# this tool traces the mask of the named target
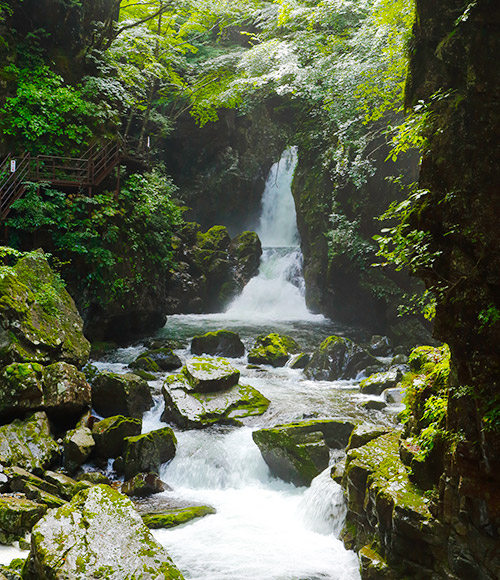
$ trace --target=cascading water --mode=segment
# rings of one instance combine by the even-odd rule
[[[279,162],[273,165],[267,180],[261,206],[261,215],[257,232],[262,243],[263,249],[259,274],[248,283],[241,295],[228,307],[227,314],[231,316],[250,316],[254,318],[278,320],[306,320],[312,317],[306,306],[304,297],[305,287],[302,271],[302,255],[300,250],[294,202],[291,190],[293,175],[297,162],[296,148],[289,148],[282,156]]]

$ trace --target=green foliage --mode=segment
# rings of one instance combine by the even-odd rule
[[[374,249],[372,245],[360,236],[358,228],[358,222],[354,221],[349,221],[346,216],[339,212],[330,214],[330,220],[331,228],[328,232],[328,245],[329,259],[331,260],[335,257],[344,256],[350,263],[355,263],[362,268],[368,267],[369,259],[373,257]]]
[[[180,211],[169,198],[175,189],[170,179],[157,169],[146,175],[131,175],[117,198],[114,192],[107,192],[91,197],[82,196],[70,197],[52,188],[31,189],[13,205],[13,210],[7,222],[12,231],[12,239],[14,243],[28,232],[38,235],[42,232],[51,239],[55,254],[63,261],[62,268],[65,277],[77,283],[80,293],[84,293],[87,305],[94,302],[105,304],[129,294],[139,293],[146,272],[149,280],[159,282],[172,265],[171,235],[173,230],[181,221]]]
[[[95,128],[106,119],[104,108],[85,99],[81,87],[72,87],[64,84],[62,78],[51,71],[48,66],[42,65],[35,68],[19,68],[13,64],[3,68],[3,74],[14,77],[17,88],[15,95],[7,98],[0,110],[0,128],[4,135],[10,136],[17,146],[22,145],[24,149],[34,153],[67,154],[76,155],[87,147]]]

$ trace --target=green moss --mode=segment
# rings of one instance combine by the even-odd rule
[[[169,513],[153,514],[142,514],[141,516],[147,527],[151,529],[168,528],[174,527],[188,522],[194,519],[217,513],[215,509],[209,506],[194,506],[173,511]]]
[[[276,367],[284,366],[292,354],[301,352],[301,348],[294,339],[288,336],[275,333],[258,336],[254,345],[248,355],[248,362],[258,364],[269,364]]]

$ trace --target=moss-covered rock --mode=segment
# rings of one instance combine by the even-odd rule
[[[197,243],[198,247],[205,250],[220,251],[224,251],[228,249],[231,243],[231,239],[225,226],[217,225],[211,228],[205,233],[197,232]]]
[[[158,493],[171,490],[171,489],[166,483],[162,481],[156,473],[146,473],[142,472],[137,474],[133,477],[122,484],[120,491],[127,496],[144,497]]]
[[[182,363],[179,357],[175,354],[171,348],[167,347],[163,347],[157,349],[149,350],[138,356],[136,360],[129,364],[130,368],[154,372],[174,370],[181,367]]]
[[[151,529],[170,528],[186,523],[194,519],[217,513],[216,510],[210,506],[193,506],[184,508],[183,508],[164,513],[147,513],[141,514],[143,521],[147,527]]]
[[[243,287],[253,277],[257,275],[259,269],[262,252],[262,248],[260,240],[257,234],[251,231],[245,231],[240,234],[231,240],[229,251],[231,255],[236,263],[235,272],[238,283]]]
[[[384,390],[386,389],[395,387],[402,377],[402,372],[397,368],[393,368],[386,372],[373,374],[360,382],[360,389],[363,394],[381,395]]]
[[[26,498],[13,495],[0,495],[0,543],[10,543],[16,539],[18,539],[31,530],[33,526],[47,511],[47,506],[33,501]]]
[[[243,418],[263,414],[271,402],[255,389],[250,386],[238,385],[222,391],[211,393],[194,393],[186,377],[182,375],[172,375],[165,380],[162,391],[165,402],[165,409],[162,415],[162,421],[171,422],[182,428],[202,428],[213,424],[240,425]]]
[[[357,374],[369,366],[377,363],[378,361],[364,349],[349,339],[333,335],[323,341],[318,349],[314,352],[310,361],[305,368],[305,374],[309,379],[318,380],[327,380],[331,381],[341,379],[350,379],[355,378]]]
[[[388,429],[382,426],[364,422],[355,426],[349,438],[347,450],[354,449],[362,446],[374,439],[382,435],[387,433]]]
[[[233,367],[226,359],[219,357],[214,359],[203,357],[194,357],[188,360],[182,371],[191,389],[197,393],[217,392],[234,386],[238,383],[240,375],[240,371]]]
[[[300,352],[302,350],[295,340],[288,336],[272,333],[266,336],[262,335],[257,338],[255,344],[248,354],[248,362],[256,364],[268,364],[274,367],[282,367],[287,363],[291,355]]]
[[[154,404],[148,383],[133,373],[120,374],[104,371],[97,376],[92,385],[92,402],[93,406],[98,413],[105,417],[116,415],[123,415],[136,418],[142,418],[142,414]]]
[[[230,357],[242,357],[245,352],[245,348],[238,334],[235,332],[223,329],[213,332],[209,332],[203,335],[193,337],[191,345],[191,353],[197,355],[206,354],[215,356]]]
[[[81,481],[77,481],[64,473],[47,470],[43,475],[44,480],[53,486],[58,490],[56,495],[68,500],[72,499],[76,494],[84,489],[86,489],[90,486],[88,483]]]
[[[63,440],[64,458],[64,467],[69,473],[73,472],[88,459],[95,445],[94,439],[92,435],[92,431],[85,425],[79,424],[76,428],[67,432]]]
[[[58,487],[18,466],[13,466],[11,467],[7,467],[4,471],[9,479],[11,491],[25,493],[29,486],[33,486],[53,495],[59,495],[59,491]]]
[[[157,543],[128,499],[108,486],[99,485],[76,495],[70,503],[48,514],[33,527],[30,557],[25,570],[25,577],[29,580],[60,577],[82,580],[101,577],[113,579],[134,578],[172,580],[181,580],[182,576],[162,546]]]
[[[10,424],[0,427],[0,463],[7,465],[17,465],[31,472],[40,473],[58,460],[60,453],[59,446],[51,435],[49,422],[45,412],[38,412],[23,420],[15,420]]]
[[[37,363],[12,363],[4,368],[0,375],[0,419],[7,420],[16,416],[20,416],[27,411],[35,411],[41,409],[43,402],[43,366]]]
[[[125,438],[125,449],[123,455],[123,461],[122,465],[124,474],[126,479],[131,478],[137,474],[143,472],[153,472],[158,474],[162,464],[172,459],[175,455],[177,441],[175,435],[169,426],[143,434]]]
[[[111,458],[119,456],[123,453],[125,445],[124,438],[132,436],[136,436],[141,433],[142,421],[139,419],[119,415],[106,418],[94,424],[92,428],[92,433],[95,443],[95,452],[97,456],[105,458]]]
[[[3,275],[0,281],[0,362],[3,366],[15,362],[36,362],[45,364],[63,360],[80,368],[88,361],[90,345],[82,333],[83,323],[72,299],[57,276],[52,272],[43,253],[38,251],[21,258],[16,265]]]

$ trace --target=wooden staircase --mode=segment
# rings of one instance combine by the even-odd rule
[[[29,182],[46,183],[56,186],[68,188],[88,188],[89,194],[93,193],[92,188],[99,185],[125,157],[125,145],[122,140],[103,143],[95,143],[81,158],[40,155],[34,158],[28,153],[20,157],[8,155],[0,165],[0,221],[4,220],[7,216],[13,203],[23,195]]]

